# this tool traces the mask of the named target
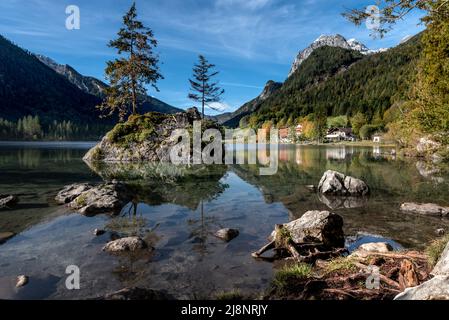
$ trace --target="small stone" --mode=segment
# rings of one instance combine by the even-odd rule
[[[361,245],[353,252],[352,252],[350,256],[355,257],[359,257],[364,258],[368,257],[371,253],[375,252],[382,253],[387,253],[393,251],[393,249],[391,245],[385,242],[377,242],[373,243],[366,243]]]
[[[25,275],[21,275],[17,277],[16,286],[17,288],[25,286],[28,282],[29,281],[29,277]]]
[[[442,236],[446,233],[445,229],[441,228],[437,229],[435,232],[438,236]]]
[[[435,216],[444,217],[448,215],[449,215],[449,207],[445,207],[437,205],[438,204],[428,203],[424,204],[414,203],[403,203],[400,208],[403,211],[407,212],[411,212],[424,215]]]
[[[359,246],[359,249],[370,252],[389,253],[387,252],[393,251],[393,249],[391,245],[385,242],[378,242],[374,243],[366,243]]]
[[[11,232],[0,232],[0,244],[5,242],[11,238],[15,236],[15,234]]]
[[[16,196],[12,195],[6,195],[0,194],[0,208],[8,208],[18,203],[19,199]]]
[[[106,232],[105,230],[99,229],[95,229],[93,232],[93,233],[95,236],[99,236],[105,234]]]
[[[110,253],[119,252],[125,252],[130,251],[132,252],[144,249],[148,248],[147,247],[147,245],[141,238],[137,237],[125,237],[127,238],[123,238],[116,240],[108,242],[103,248],[103,251],[112,252]]]
[[[239,235],[239,231],[235,229],[225,228],[217,231],[214,235],[219,238],[227,242],[228,242],[235,238]]]
[[[307,187],[305,188],[312,192],[316,192],[316,186],[314,185],[308,185],[304,186]]]

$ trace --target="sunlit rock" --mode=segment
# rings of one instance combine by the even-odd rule
[[[0,209],[5,208],[9,208],[17,204],[19,201],[18,197],[17,197],[13,195],[6,195],[0,194]]]
[[[311,242],[316,243],[322,243],[326,246],[332,248],[340,248],[344,246],[343,219],[341,216],[327,211],[307,211],[302,217],[298,219],[283,225],[289,232],[293,241],[297,243]],[[276,238],[276,230],[271,235],[272,240]]]
[[[369,188],[364,181],[350,176],[346,176],[343,174],[336,171],[328,170],[324,174],[319,183],[318,187],[318,191],[323,194],[336,195],[364,196],[369,194]]]
[[[428,203],[424,204],[414,203],[410,202],[412,203],[403,203],[400,208],[401,210],[405,212],[410,212],[425,215],[433,216],[446,217],[449,213],[449,207],[445,207],[437,205],[438,204]]]
[[[106,251],[112,253],[128,252],[132,252],[140,250],[145,249],[148,247],[146,243],[141,238],[137,237],[125,237],[127,238],[122,238],[112,241],[108,242],[103,248],[103,251]]]

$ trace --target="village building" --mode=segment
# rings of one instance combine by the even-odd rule
[[[340,141],[355,141],[355,137],[352,132],[352,128],[332,128],[330,129],[329,129],[326,136],[325,137],[326,140],[335,142]]]

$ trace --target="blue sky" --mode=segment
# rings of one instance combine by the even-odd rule
[[[149,94],[177,107],[185,108],[194,105],[187,97],[192,66],[199,53],[204,54],[220,70],[219,81],[226,91],[222,107],[227,111],[235,110],[242,104],[258,95],[268,80],[284,81],[296,54],[322,34],[340,34],[348,39],[355,38],[363,42],[371,49],[395,46],[406,36],[416,34],[424,28],[419,24],[420,12],[414,13],[401,22],[384,39],[373,39],[365,26],[355,27],[340,15],[345,9],[374,4],[374,0],[363,1],[357,0],[338,1],[333,0],[136,0],[139,17],[147,26],[152,28],[159,43],[158,50],[162,64],[161,69],[165,79],[159,83],[160,93],[149,89]],[[108,41],[114,38],[122,22],[121,18],[131,4],[132,0],[0,0],[0,33],[25,49],[48,56],[60,63],[69,64],[83,74],[93,76],[103,80],[105,63],[116,55],[107,45]],[[66,30],[65,25],[67,5],[77,5],[81,12],[81,30]],[[218,112],[209,110],[210,115]]]

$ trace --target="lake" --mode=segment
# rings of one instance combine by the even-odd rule
[[[209,166],[205,168],[177,168],[148,164],[140,166],[134,165],[89,167],[81,158],[94,143],[83,142],[63,143],[24,143],[2,142],[0,146],[0,194],[17,194],[21,202],[11,210],[0,210],[0,232],[12,232],[17,235],[0,245],[0,299],[83,299],[97,297],[126,287],[137,286],[164,291],[179,299],[213,298],[217,293],[235,290],[258,297],[269,285],[277,265],[253,259],[250,254],[264,245],[275,224],[284,223],[300,217],[307,210],[330,210],[344,217],[344,229],[349,250],[364,242],[389,241],[395,248],[422,249],[434,238],[436,228],[449,228],[449,220],[402,213],[399,209],[400,204],[407,201],[426,202],[449,206],[449,176],[447,167],[435,167],[413,159],[402,159],[390,154],[392,150],[375,147],[311,146],[284,145],[280,147],[278,173],[271,176],[260,176],[257,165]],[[102,215],[85,217],[55,203],[54,196],[64,185],[80,182],[99,183],[113,178],[128,179],[139,186],[138,205],[128,204],[118,216]],[[350,201],[320,196],[308,189],[307,185],[317,185],[323,173],[330,168],[363,179],[372,189],[368,199]],[[144,256],[126,255],[114,256],[102,251],[102,246],[116,234],[144,236],[156,250]],[[65,285],[66,269],[71,264],[80,268],[80,290],[68,290]],[[228,243],[214,237],[213,233],[222,227],[237,228],[241,235]],[[14,287],[16,277],[21,274],[29,275],[30,283],[19,290]],[[97,228],[108,230],[104,235],[94,236],[92,231]]]

